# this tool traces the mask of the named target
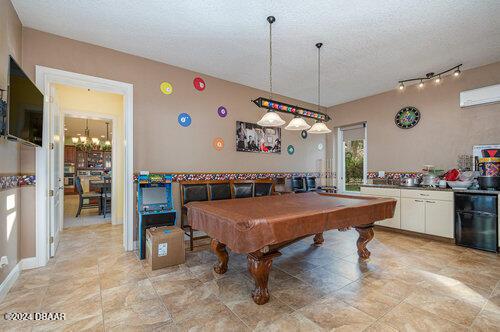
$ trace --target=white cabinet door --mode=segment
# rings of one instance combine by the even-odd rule
[[[378,225],[387,227],[400,229],[401,227],[401,201],[399,197],[389,197],[394,199],[397,201],[395,210],[393,218],[383,220],[376,223]]]
[[[425,203],[425,230],[427,234],[430,234],[443,237],[452,238],[454,237],[454,209],[453,202],[449,201],[426,200]]]
[[[401,198],[401,229],[412,231],[416,232],[425,233],[425,201],[420,199],[406,198]]]

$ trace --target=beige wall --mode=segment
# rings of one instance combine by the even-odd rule
[[[317,159],[324,159],[325,152],[317,149],[318,143],[326,141],[324,135],[315,136],[311,135],[306,141],[300,137],[300,133],[283,131],[282,138],[284,148],[281,155],[267,155],[235,152],[235,121],[256,122],[264,113],[249,101],[266,93],[262,91],[201,74],[208,86],[202,93],[194,89],[192,81],[199,74],[179,68],[104,48],[68,39],[30,29],[24,27],[23,34],[24,68],[31,77],[35,77],[35,64],[134,84],[134,170],[145,170],[163,172],[204,171],[316,171]],[[193,120],[192,125],[186,128],[180,127],[176,121],[180,112],[188,112]],[[170,96],[161,94],[159,86],[163,80],[172,83],[174,91]],[[212,148],[212,140],[217,137],[223,137],[226,147],[219,153]],[[228,108],[230,114],[225,118],[218,118],[217,109],[221,104]],[[296,147],[295,154],[291,156],[286,153],[286,148],[290,143]],[[284,101],[299,104],[305,107],[315,107],[298,101],[279,97]],[[264,77],[266,73],[255,73]]]
[[[429,81],[422,90],[410,85],[402,92],[396,89],[383,93],[332,107],[327,110],[332,117],[334,126],[341,126],[366,121],[368,140],[368,171],[420,171],[424,164],[431,164],[444,169],[456,167],[457,156],[461,154],[472,154],[472,145],[485,144],[500,144],[500,103],[461,109],[459,105],[459,92],[500,83],[500,62],[465,71],[459,78],[447,76],[439,86]],[[415,127],[407,130],[399,129],[394,122],[394,116],[403,106],[415,106],[422,114],[421,122]],[[327,140],[327,151],[336,159],[334,134],[329,134]]]
[[[0,192],[0,256],[7,256],[9,260],[9,264],[0,270],[0,284],[6,277],[19,261],[21,256],[20,243],[20,227],[21,211],[20,188],[8,189]],[[22,29],[21,24],[13,7],[9,0],[0,0],[0,88],[6,89],[8,82],[8,54],[12,55],[18,62],[21,62]],[[20,173],[20,144],[0,138],[0,175],[11,175]],[[7,209],[7,197],[14,202],[14,206]]]
[[[113,179],[117,184],[116,197],[114,194],[113,202],[116,206],[116,220],[119,224],[123,221],[124,195],[124,165],[125,159],[124,136],[124,127],[123,96],[117,94],[107,93],[61,85],[56,85],[56,91],[59,101],[59,107],[62,112],[73,112],[83,113],[88,116],[97,118],[101,115],[114,117],[116,120],[116,128],[113,132],[113,136],[117,143],[112,148],[116,153],[116,157],[119,162],[112,165],[112,173]],[[111,125],[110,130],[114,128]]]

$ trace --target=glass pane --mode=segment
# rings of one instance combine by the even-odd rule
[[[344,142],[344,156],[345,178],[345,191],[360,191],[360,186],[363,182],[364,153],[364,140],[354,140],[350,141]]]

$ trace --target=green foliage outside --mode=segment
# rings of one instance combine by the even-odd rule
[[[346,187],[346,191],[360,191],[360,186],[363,181],[363,168],[364,148],[364,144],[363,140],[352,141],[346,142],[345,151],[345,167]]]

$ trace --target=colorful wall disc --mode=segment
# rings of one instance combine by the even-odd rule
[[[169,95],[173,92],[173,88],[171,84],[168,82],[163,82],[160,84],[160,88],[161,92],[167,95]]]
[[[189,114],[185,113],[180,113],[178,117],[178,122],[181,126],[186,127],[187,127],[191,124],[192,120]]]
[[[213,146],[217,151],[221,151],[224,147],[224,142],[222,138],[215,138],[213,142]]]
[[[308,132],[306,130],[302,130],[301,133],[301,137],[304,139],[306,139],[308,135]]]
[[[220,106],[217,111],[218,115],[221,117],[226,117],[228,113],[227,109],[223,106]]]
[[[202,78],[198,77],[197,77],[193,80],[193,84],[196,90],[197,89],[198,91],[202,91],[204,90],[206,86],[205,82]]]
[[[293,145],[289,145],[287,148],[288,153],[289,155],[293,155],[295,150]]]
[[[322,143],[319,143],[317,147],[319,151],[320,149],[320,152],[323,148],[324,147]]]

